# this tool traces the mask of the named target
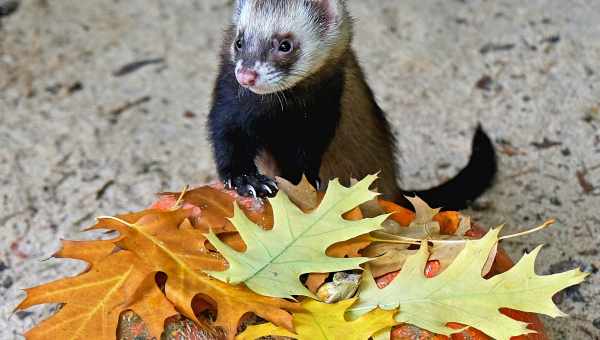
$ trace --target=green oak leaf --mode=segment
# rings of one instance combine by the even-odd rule
[[[565,288],[581,283],[587,275],[578,269],[563,273],[544,276],[537,275],[534,270],[535,260],[541,247],[526,255],[509,271],[488,279],[482,278],[481,273],[491,251],[497,242],[500,229],[490,231],[482,240],[468,241],[465,248],[447,269],[434,278],[426,278],[423,271],[430,256],[426,242],[422,245],[418,253],[409,257],[396,279],[383,289],[378,288],[369,270],[365,270],[359,293],[359,301],[348,310],[350,317],[358,317],[379,307],[385,310],[400,310],[394,319],[399,323],[408,323],[435,333],[449,336],[462,330],[451,329],[446,326],[450,321],[474,327],[495,339],[507,340],[511,337],[535,332],[528,329],[526,323],[514,320],[500,313],[500,308],[508,308],[528,312],[543,314],[553,317],[565,316],[552,301],[552,296]]]
[[[369,176],[348,189],[335,180],[330,182],[326,193],[320,205],[314,210],[308,213],[302,211],[281,191],[270,201],[274,217],[274,228],[268,231],[250,221],[236,204],[231,222],[237,229],[247,246],[247,250],[241,254],[224,243],[212,232],[206,236],[212,244],[227,260],[229,264],[228,270],[221,272],[207,271],[208,274],[222,281],[234,284],[245,283],[248,288],[261,295],[291,299],[293,295],[314,296],[311,292],[303,286],[299,279],[300,275],[314,272],[325,273],[356,269],[360,269],[360,264],[367,262],[369,258],[334,258],[326,255],[327,248],[332,245],[380,229],[387,215],[355,221],[344,220],[343,214],[376,197],[378,194],[369,190],[377,176]]]

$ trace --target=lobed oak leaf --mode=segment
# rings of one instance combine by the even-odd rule
[[[317,191],[310,183],[304,175],[298,185],[294,185],[290,182],[282,178],[277,178],[278,184],[283,192],[285,192],[289,199],[305,213],[310,212],[317,208],[325,194]],[[352,239],[334,244],[328,248],[326,254],[332,257],[361,257],[360,251],[368,246],[371,242],[367,234]],[[360,208],[356,208],[342,215],[345,220],[353,221],[362,220],[364,216]],[[382,214],[378,214],[373,217],[381,215]]]
[[[114,241],[116,240],[85,241],[79,241],[61,240],[61,249],[52,256],[56,258],[74,259],[86,262],[88,265],[86,272],[94,265],[118,250],[119,250]]]
[[[385,288],[379,290],[369,271],[365,271],[363,280],[359,291],[360,301],[349,310],[352,316],[359,316],[376,308],[399,311],[395,318],[398,323],[407,323],[438,334],[449,335],[461,331],[447,327],[450,322],[474,327],[494,338],[502,340],[534,331],[527,328],[527,324],[510,318],[499,312],[503,308],[507,308],[555,317],[564,315],[553,303],[552,296],[559,291],[582,282],[587,275],[578,270],[547,276],[537,276],[534,271],[534,263],[541,247],[526,255],[512,269],[488,279],[484,279],[481,274],[490,254],[498,241],[499,228],[489,232],[482,240],[468,241],[465,248],[446,270],[433,278],[427,278],[423,273],[430,254],[425,241],[417,254],[409,258],[396,278]]]
[[[64,304],[62,308],[53,316],[26,333],[26,338],[31,340],[40,339],[63,339],[86,340],[90,339],[109,340],[115,339],[119,317],[122,312],[131,309],[138,301],[137,289],[145,279],[147,268],[133,252],[122,251],[104,258],[93,265],[89,272],[76,277],[62,279],[41,286],[26,290],[27,298],[16,308],[25,309],[38,304],[57,303]],[[161,318],[165,319],[174,314],[173,308],[161,308],[168,304],[163,296],[155,299],[155,306],[161,307],[155,310],[155,318]],[[154,329],[153,336],[160,336],[160,332]]]
[[[292,203],[281,190],[276,197],[270,200],[274,216],[274,228],[270,231],[266,231],[250,221],[242,212],[237,204],[232,222],[248,246],[246,252],[240,253],[225,244],[213,233],[206,235],[210,241],[228,261],[229,269],[222,272],[208,271],[211,276],[232,284],[244,283],[252,290],[262,295],[275,297],[290,298],[294,295],[314,296],[298,281],[301,274],[316,272],[333,272],[360,268],[360,264],[367,262],[368,258],[335,258],[326,256],[326,251],[332,244],[351,239],[378,229],[387,216],[355,221],[345,220],[342,215],[378,195],[368,189],[376,177],[371,175],[351,188],[344,187],[337,181],[332,181],[319,207],[306,214]]]
[[[248,327],[245,332],[239,335],[236,339],[241,340],[253,340],[265,336],[283,336],[301,340],[332,339],[363,340],[367,339],[380,330],[391,326],[395,324],[393,311],[386,311],[379,309],[372,311],[358,319],[351,321],[347,321],[344,316],[345,312],[357,299],[343,301],[336,304],[328,304],[309,299],[301,303],[305,310],[301,312],[294,313],[294,318],[295,334],[287,330],[277,327],[270,323],[253,326]]]
[[[441,208],[432,209],[426,202],[419,197],[415,196],[416,197],[406,197],[407,200],[412,204],[415,209],[415,217],[411,224],[424,225],[432,222],[434,218],[441,210]]]
[[[148,329],[149,333],[156,336],[162,333],[164,329],[165,322],[168,318],[178,314],[172,303],[166,299],[164,294],[159,288],[156,283],[156,279],[154,275],[147,275],[135,292],[132,298],[133,303],[128,307],[143,320],[144,324]]]
[[[363,251],[362,254],[373,259],[369,264],[373,276],[378,277],[400,270],[408,258],[416,253],[416,250],[409,249],[409,245],[405,245],[392,243],[376,242]]]
[[[190,217],[196,228],[208,232],[211,225],[220,240],[238,252],[246,252],[246,245],[229,220],[233,216],[234,202],[238,201],[245,215],[251,220],[267,230],[271,229],[273,225],[273,214],[269,204],[262,205],[257,208],[254,204],[248,204],[246,200],[212,186],[205,186],[200,188],[179,193],[161,193],[159,201],[151,207],[164,211],[171,210],[179,201],[184,208],[193,209]],[[277,178],[280,190],[286,193],[291,201],[306,213],[316,208],[323,197],[323,193],[317,191],[308,181],[304,175],[302,180],[296,185],[282,178]],[[367,236],[362,236],[350,240],[334,244],[327,249],[327,255],[334,257],[360,257],[359,251],[367,247],[371,242]],[[311,292],[315,293],[328,277],[329,273],[311,273],[305,283]],[[350,220],[361,220],[363,216],[360,209],[357,208],[345,214],[344,218]],[[214,246],[207,242],[204,247],[216,253],[218,251]]]
[[[279,177],[276,178],[280,190],[286,193],[290,200],[303,211],[307,212],[317,207],[322,197],[315,187],[313,187],[305,176],[303,176],[300,182],[296,185],[283,178]]]
[[[432,209],[419,197],[407,198],[414,206],[416,212],[409,221],[410,215],[406,213],[407,209],[390,202],[379,200],[386,211],[392,213],[391,218],[395,215],[395,211],[400,212],[405,226],[390,227],[390,220],[386,221],[384,231],[372,232],[375,242],[363,251],[363,255],[374,258],[370,263],[370,268],[374,276],[378,277],[401,269],[408,257],[413,255],[417,252],[411,246],[424,240],[432,241],[432,247],[430,261],[436,261],[442,271],[452,262],[464,247],[465,239],[469,239],[466,235],[471,228],[470,218],[464,216],[457,212],[439,212],[439,209]],[[486,267],[487,272],[491,268],[492,260]],[[489,258],[493,260],[493,255]]]
[[[304,212],[309,212],[315,209],[319,204],[323,198],[324,194],[316,190],[310,183],[304,175],[298,185],[295,185],[288,181],[282,178],[277,178],[279,188],[287,194],[289,199]],[[371,238],[367,235],[363,235],[343,242],[337,243],[329,247],[326,252],[327,256],[343,258],[346,257],[361,257],[360,251],[371,244]],[[325,282],[329,276],[329,273],[310,273],[305,284],[311,293],[316,294],[318,290]],[[361,206],[354,209],[343,215],[346,220],[359,220],[364,218]],[[374,216],[381,215],[381,212],[373,215]],[[245,251],[245,246],[243,250],[235,249],[238,251]]]
[[[176,211],[152,213],[143,217],[135,223],[122,223],[115,225],[111,224],[111,229],[119,232],[123,237],[118,243],[121,248],[134,252],[155,272],[165,273],[168,277],[165,287],[165,294],[183,315],[200,324],[207,325],[197,317],[192,306],[192,301],[196,296],[200,296],[215,307],[218,316],[215,325],[225,329],[229,338],[235,336],[239,322],[245,314],[253,313],[280,326],[291,328],[291,317],[285,309],[295,310],[299,308],[296,304],[283,300],[260,296],[242,286],[231,286],[211,278],[200,270],[212,269],[221,259],[215,260],[214,255],[203,247],[204,237],[199,229],[179,228],[191,212],[183,210]]]
[[[230,218],[233,217],[234,209],[234,201],[240,203],[243,211],[249,219],[267,229],[272,228],[272,214],[268,205],[262,204],[257,200],[240,197],[230,191],[226,191],[222,188],[211,186],[204,186],[181,193],[160,193],[161,199],[153,206],[162,211],[168,211],[180,200],[184,209],[192,209],[190,216],[194,227],[206,233],[212,230],[216,234],[236,232],[235,228],[231,223]]]

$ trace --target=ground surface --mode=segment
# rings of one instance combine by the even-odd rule
[[[79,230],[93,221],[94,216],[139,209],[150,203],[153,193],[212,180],[214,172],[204,127],[221,28],[229,18],[229,0],[128,0],[62,1],[29,0],[11,17],[2,19],[0,35],[0,186],[0,298],[1,302],[0,339],[13,339],[49,312],[47,307],[11,314],[12,309],[23,296],[20,289],[76,272],[79,264],[53,260],[43,261],[58,248],[58,238],[83,238]],[[496,186],[481,201],[481,209],[470,213],[487,225],[506,223],[511,232],[555,216],[559,223],[550,230],[505,244],[515,257],[541,243],[546,244],[537,270],[544,274],[579,265],[593,274],[585,284],[563,296],[559,306],[572,318],[546,321],[555,339],[600,339],[600,275],[595,273],[600,264],[600,72],[600,2],[592,0],[510,0],[482,1],[353,0],[349,3],[358,20],[355,45],[378,98],[390,116],[400,144],[404,188],[428,187],[454,174],[467,161],[472,131],[479,120],[490,133],[500,152],[500,174]],[[159,58],[158,62],[118,77],[114,73],[129,62]]]

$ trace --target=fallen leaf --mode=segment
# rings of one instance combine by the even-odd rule
[[[363,255],[374,259],[369,263],[373,277],[379,277],[389,273],[399,271],[410,256],[415,254],[418,251],[409,249],[409,245],[402,245],[391,243],[383,243],[377,242],[366,249],[363,253]]]
[[[130,309],[135,311],[134,307],[137,302],[136,288],[140,287],[146,276],[148,270],[143,262],[132,252],[122,251],[105,258],[96,263],[89,272],[76,277],[63,279],[30,289],[26,289],[27,297],[17,308],[21,310],[38,304],[57,303],[64,304],[62,308],[53,316],[26,333],[27,340],[41,339],[68,339],[81,340],[98,339],[114,340],[120,314],[124,311]],[[156,297],[157,306],[161,307],[156,310],[153,318],[164,320],[172,315],[173,308],[161,308],[167,304],[165,297],[161,293],[162,297]],[[159,332],[151,335],[160,336]]]
[[[234,210],[234,202],[238,202],[242,208],[243,211],[250,220],[266,229],[270,229],[273,225],[272,214],[269,207],[265,205],[256,206],[249,202],[255,199],[242,199],[236,200],[237,197],[221,190],[210,186],[204,186],[192,190],[186,191],[182,198],[183,204],[197,209],[191,216],[193,225],[197,228],[207,233],[211,230],[216,234],[231,232],[235,232],[236,230],[229,220],[233,216]],[[174,203],[181,193],[162,193],[161,196],[168,198]]]
[[[353,321],[347,321],[344,316],[346,310],[354,303],[356,299],[347,300],[334,304],[327,304],[308,299],[301,304],[306,311],[294,313],[294,318],[295,334],[284,329],[277,327],[270,323],[247,327],[249,328],[237,337],[238,340],[253,340],[265,336],[284,336],[301,340],[332,339],[361,340],[368,339],[377,332],[394,324],[395,322],[393,318],[394,312],[377,309]]]
[[[201,272],[216,264],[211,254],[202,248],[204,238],[200,230],[178,228],[190,213],[180,209],[178,211],[158,213],[144,217],[134,224],[116,226],[112,228],[125,237],[118,244],[123,248],[134,252],[156,271],[165,273],[168,277],[165,287],[166,296],[178,309],[186,317],[202,325],[207,323],[198,319],[194,312],[191,302],[197,294],[209,299],[208,303],[213,303],[218,315],[215,325],[224,328],[231,339],[235,336],[240,319],[247,313],[253,313],[277,324],[291,328],[290,316],[284,309],[294,310],[298,308],[295,304],[282,300],[260,296],[242,286],[232,286],[213,279]],[[100,224],[99,228],[106,227]]]
[[[468,238],[466,234],[471,228],[470,218],[466,217],[459,213],[451,211],[441,212],[437,209],[432,209],[422,200],[417,197],[408,200],[415,205],[416,216],[409,222],[407,217],[403,223],[410,226],[401,226],[395,227],[386,225],[390,220],[384,222],[384,231],[377,231],[370,234],[377,241],[361,252],[365,256],[374,258],[369,264],[374,276],[377,277],[400,270],[408,257],[414,255],[417,250],[411,249],[412,243],[424,240],[433,241],[433,246],[430,261],[438,261],[437,265],[443,270],[452,262],[464,247],[464,240]],[[406,209],[396,205],[384,202],[387,211],[392,213],[398,208],[404,217],[410,216],[402,212]],[[486,270],[492,267],[490,263]]]
[[[284,191],[292,202],[302,210],[306,212],[312,210],[317,207],[320,202],[320,198],[317,191],[310,183],[304,175],[298,185],[295,185],[285,179],[278,177],[276,179],[280,190]]]
[[[52,257],[59,258],[82,260],[88,264],[87,271],[95,264],[119,249],[114,242],[119,239],[113,239],[115,240],[91,241],[75,241],[61,240],[61,249]]]
[[[507,340],[514,336],[531,333],[526,324],[506,317],[498,310],[508,308],[556,317],[565,315],[553,303],[552,296],[562,289],[582,282],[587,275],[578,270],[547,276],[537,276],[534,271],[534,262],[541,247],[526,255],[513,268],[502,274],[486,279],[481,276],[482,270],[493,248],[497,244],[500,228],[489,232],[482,240],[468,241],[465,248],[451,265],[443,272],[433,278],[427,278],[423,273],[430,255],[426,243],[422,245],[418,253],[408,259],[399,275],[385,289],[379,289],[369,272],[365,271],[363,282],[359,291],[360,301],[348,310],[355,318],[379,307],[386,310],[400,310],[394,319],[399,323],[407,323],[435,333],[449,336],[458,331],[447,326],[451,322],[475,327],[493,338]]]
[[[415,217],[411,224],[412,225],[426,225],[432,222],[434,218],[441,210],[441,208],[432,209],[425,201],[418,197],[405,197],[412,204],[415,209]]]
[[[270,200],[274,216],[274,228],[270,231],[265,230],[248,220],[237,205],[232,222],[248,246],[246,252],[240,253],[225,244],[213,233],[206,235],[210,241],[228,261],[229,267],[225,272],[207,271],[211,276],[232,284],[244,283],[251,289],[260,294],[273,297],[290,298],[294,295],[315,296],[298,281],[301,274],[316,272],[333,272],[354,269],[361,269],[359,265],[367,261],[367,258],[335,258],[326,256],[326,250],[333,244],[356,237],[378,229],[386,216],[355,221],[345,220],[342,215],[363,203],[374,198],[377,194],[367,189],[377,177],[369,176],[364,180],[350,188],[345,188],[337,181],[330,182],[327,192],[319,207],[307,214],[303,212],[289,200],[285,194],[281,192],[274,198]]]

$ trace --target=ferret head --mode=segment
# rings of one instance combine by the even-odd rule
[[[240,85],[257,94],[267,94],[287,90],[319,71],[327,62],[331,62],[337,56],[341,55],[350,43],[351,35],[351,22],[343,0],[237,0],[234,15],[230,50],[231,60],[235,66],[235,75]]]

